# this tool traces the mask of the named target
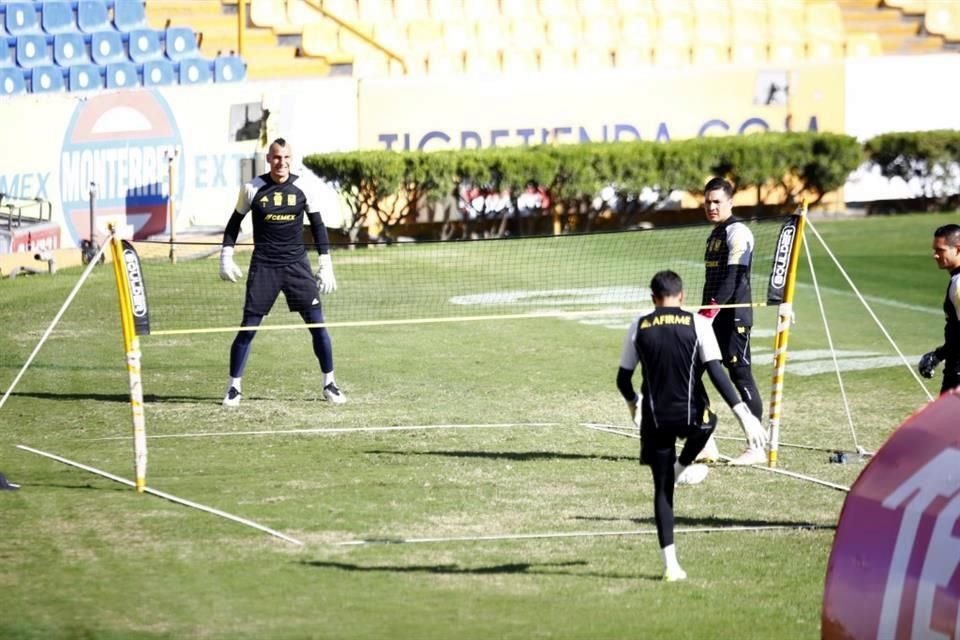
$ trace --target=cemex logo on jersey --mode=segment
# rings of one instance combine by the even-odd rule
[[[90,197],[91,183],[95,184],[95,227],[98,233],[105,233],[106,222],[133,225],[135,239],[141,239],[163,231],[167,225],[167,203],[169,195],[169,158],[175,158],[176,198],[180,201],[184,179],[184,158],[180,133],[170,108],[159,92],[129,90],[94,96],[79,102],[67,128],[61,154],[61,197],[66,228],[76,244],[90,236]]]
[[[960,406],[960,388],[925,406],[901,425],[867,465],[844,503],[828,566],[822,618],[822,638],[831,640],[869,638],[886,640],[932,638],[952,639],[960,637],[960,433],[956,427]]]

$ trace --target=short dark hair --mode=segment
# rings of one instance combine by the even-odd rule
[[[951,244],[955,245],[960,244],[960,225],[954,224],[947,224],[937,228],[934,233],[934,238],[942,238]]]
[[[270,145],[271,147],[275,145],[284,148],[288,145],[287,141],[282,137],[277,137]]]
[[[707,182],[704,188],[704,194],[716,190],[722,190],[726,194],[728,198],[732,198],[734,193],[734,186],[728,181],[721,177],[714,177]]]
[[[675,296],[679,294],[683,291],[683,283],[681,278],[678,274],[671,270],[663,270],[655,274],[651,280],[650,285],[651,292],[654,297],[660,299],[670,296]]]

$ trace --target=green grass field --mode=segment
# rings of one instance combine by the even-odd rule
[[[844,492],[758,470],[715,467],[703,485],[677,490],[677,546],[689,581],[663,584],[653,521],[649,471],[636,463],[637,440],[586,428],[584,423],[625,426],[629,418],[613,382],[629,314],[334,328],[336,374],[350,401],[339,408],[321,401],[318,369],[304,330],[261,332],[248,365],[240,409],[220,408],[231,333],[144,336],[142,340],[150,487],[254,521],[305,542],[298,547],[246,526],[133,490],[99,476],[16,449],[20,443],[132,479],[131,419],[112,270],[97,267],[0,412],[0,469],[23,487],[0,496],[0,638],[811,638],[818,637],[825,570]],[[782,440],[823,450],[783,447],[780,467],[849,487],[864,465],[828,463],[829,449],[875,448],[927,398],[812,233],[807,237],[854,424],[851,433],[806,260],[801,261],[783,409]],[[943,340],[942,298],[946,280],[930,258],[931,230],[954,216],[915,215],[813,222],[815,227],[910,362]],[[78,279],[80,269],[0,281],[0,388],[7,389]],[[211,297],[239,319],[241,289],[218,282],[215,259],[164,267],[147,265],[148,286],[172,306],[175,289]],[[763,391],[770,389],[774,313],[763,308],[754,329],[755,375]],[[360,315],[351,262],[361,258],[337,254],[340,289],[327,303],[328,320],[336,322],[338,305]],[[421,292],[396,288],[378,298],[364,281],[367,318],[387,317]],[[155,306],[156,317],[172,326],[204,322],[197,310]],[[721,450],[736,455],[740,446],[735,419],[721,409]],[[524,287],[535,287],[548,264],[524,266]],[[618,266],[648,282],[652,266],[641,261]],[[277,306],[276,321],[300,322]],[[410,287],[428,288],[431,279],[421,274]],[[411,538],[460,538],[434,542],[399,542]],[[690,264],[656,264],[694,273]],[[584,252],[608,264],[611,254]]]

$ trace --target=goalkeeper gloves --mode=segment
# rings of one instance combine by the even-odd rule
[[[329,294],[337,290],[337,284],[333,269],[331,258],[329,254],[321,254],[319,257],[319,266],[315,276],[316,276],[318,288],[321,294]]]
[[[923,354],[918,365],[918,370],[921,376],[928,379],[933,377],[935,369],[942,359],[938,354],[936,350]]]
[[[710,307],[701,308],[698,312],[701,315],[711,320],[718,314],[720,309],[715,305],[719,305],[715,298],[711,298],[710,303]]]
[[[627,406],[633,423],[638,429],[641,427],[642,415],[642,411],[640,407],[643,397],[638,394],[633,402],[627,402]]]
[[[220,269],[219,274],[221,279],[227,281],[234,282],[243,277],[243,272],[238,266],[233,259],[234,251],[234,247],[228,246],[223,246],[220,253]]]
[[[758,419],[751,413],[748,406],[743,401],[732,407],[733,412],[738,420],[745,435],[749,448],[754,449],[765,449],[767,442],[767,435],[765,430]]]

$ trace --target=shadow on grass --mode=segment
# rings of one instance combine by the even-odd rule
[[[130,394],[118,393],[114,394],[98,393],[64,393],[42,392],[13,392],[10,397],[34,398],[44,400],[66,401],[89,400],[104,402],[113,402],[130,403]],[[221,397],[201,396],[160,396],[153,394],[145,394],[143,400],[148,403],[201,403],[214,402],[221,403]]]
[[[589,563],[582,560],[546,563],[517,562],[477,567],[465,567],[455,564],[417,565],[363,565],[352,563],[315,560],[313,561],[299,561],[300,564],[314,568],[353,572],[421,573],[443,575],[503,575],[518,574],[536,576],[564,576],[580,578],[600,578],[606,580],[638,580],[661,581],[661,575],[645,573],[625,574],[576,570],[577,567],[588,567]]]
[[[745,518],[707,517],[693,517],[675,516],[675,527],[731,528],[736,527],[787,527],[834,530],[837,525],[805,521],[756,519]],[[580,521],[603,522],[626,522],[639,525],[656,525],[653,517],[634,518],[599,516],[576,516],[571,519]]]
[[[636,460],[636,456],[621,456],[595,455],[546,451],[526,451],[504,452],[452,450],[420,451],[387,450],[367,450],[363,453],[386,455],[406,455],[454,457],[463,458],[499,460],[522,461],[553,460],[597,460],[617,462]]]

